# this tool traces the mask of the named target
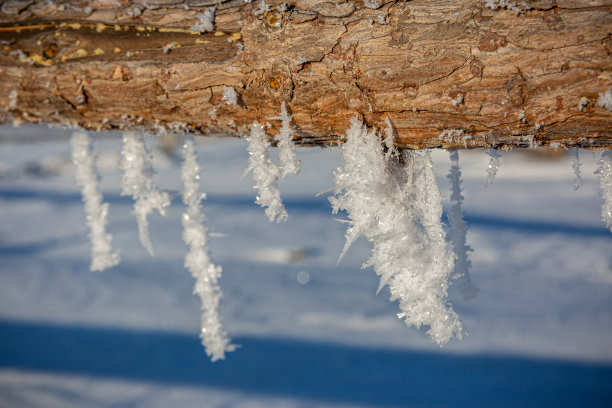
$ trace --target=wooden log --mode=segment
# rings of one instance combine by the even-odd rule
[[[324,1],[306,0],[291,3],[231,0],[70,1],[59,2],[3,1],[0,14],[0,122],[56,123],[100,130],[120,129],[171,130],[206,135],[241,136],[253,121],[268,122],[274,134],[280,123],[266,118],[278,116],[282,101],[287,103],[294,116],[298,143],[322,145],[342,142],[350,117],[358,116],[370,126],[383,127],[388,116],[396,128],[396,144],[405,148],[524,147],[541,145],[612,148],[612,113],[598,104],[599,95],[612,88],[612,2],[608,0],[528,0],[529,8],[491,10],[480,0],[365,1]],[[208,7],[215,7],[214,31],[203,33],[201,17]],[[238,92],[238,104],[229,106],[222,98],[226,86]]]

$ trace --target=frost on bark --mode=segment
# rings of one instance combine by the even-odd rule
[[[142,0],[83,2],[69,0],[52,2],[5,1],[0,8],[0,122],[51,122],[107,130],[125,128],[152,131],[160,127],[192,133],[237,136],[247,133],[251,123],[275,116],[283,101],[292,112],[296,142],[303,144],[333,144],[344,141],[344,131],[354,115],[371,127],[383,128],[386,116],[396,125],[396,146],[414,148],[445,147],[450,148],[554,145],[572,147],[602,148],[612,146],[611,113],[607,107],[612,83],[612,7],[607,0],[555,0],[500,1],[496,0],[329,1],[304,0],[300,2],[223,0],[198,1]],[[444,129],[461,129],[466,139],[437,139]],[[282,123],[271,121],[273,135],[279,131]]]

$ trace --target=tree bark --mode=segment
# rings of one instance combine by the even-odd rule
[[[74,125],[95,130],[130,129],[183,131],[195,134],[241,136],[253,121],[268,122],[274,134],[281,123],[269,118],[278,116],[283,101],[293,113],[298,143],[324,145],[342,142],[350,117],[358,116],[370,126],[384,127],[387,116],[395,126],[395,144],[405,148],[524,147],[541,145],[612,148],[612,113],[597,103],[599,95],[612,88],[612,2],[608,0],[529,0],[530,10],[489,9],[482,0],[460,0],[366,1],[329,1],[267,2],[268,10],[258,1],[230,0],[66,1],[54,3],[27,1],[3,1],[0,14],[0,122],[36,122]],[[214,32],[202,32],[199,15],[215,4]],[[223,101],[224,87],[232,87],[239,94],[236,106]]]

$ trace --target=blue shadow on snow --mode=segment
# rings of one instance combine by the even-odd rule
[[[181,385],[215,387],[228,390],[342,403],[381,406],[452,407],[607,407],[612,406],[612,365],[598,365],[524,358],[476,355],[468,356],[368,348],[280,339],[247,337],[235,339],[242,347],[227,356],[226,360],[213,363],[208,361],[196,336],[163,332],[42,325],[0,320],[0,368],[37,371]]]

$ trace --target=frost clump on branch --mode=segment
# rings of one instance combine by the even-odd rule
[[[475,297],[476,291],[472,284],[469,272],[471,265],[468,254],[472,249],[467,243],[467,225],[463,216],[462,205],[464,198],[462,194],[461,170],[459,164],[459,154],[457,150],[450,152],[451,167],[447,177],[451,183],[451,194],[450,198],[452,205],[448,217],[451,239],[456,257],[455,264],[455,277],[459,282],[459,291],[463,296],[467,300]]]
[[[329,198],[335,215],[339,210],[347,210],[351,224],[346,233],[346,243],[341,257],[356,239],[363,235],[373,244],[372,255],[364,267],[373,266],[380,279],[379,291],[385,284],[389,286],[392,301],[399,300],[401,313],[397,316],[403,318],[408,326],[430,326],[428,333],[434,342],[442,346],[453,337],[461,338],[463,334],[462,324],[447,300],[447,292],[455,258],[447,245],[441,221],[442,210],[441,197],[437,184],[429,151],[406,151],[401,154],[393,149],[384,154],[382,142],[375,130],[369,130],[355,117],[347,133],[347,140],[342,149],[344,167],[335,170],[335,196]],[[391,130],[386,132],[388,137],[393,134]],[[387,136],[386,144],[392,146]]]
[[[156,209],[161,215],[165,215],[165,211],[171,202],[169,194],[165,192],[159,191],[152,181],[153,172],[150,162],[150,154],[146,148],[141,136],[133,132],[125,132],[123,135],[123,146],[122,144],[120,167],[123,172],[121,183],[121,195],[131,195],[135,201],[133,213],[135,214],[138,224],[139,238],[142,245],[146,248],[150,255],[154,255],[154,251],[149,237],[147,217]]]
[[[226,105],[233,105],[233,106],[237,105],[238,98],[238,94],[237,93],[233,87],[224,86],[223,91],[223,95],[222,99],[228,104]]]
[[[282,200],[278,187],[278,183],[281,173],[277,165],[272,162],[269,157],[269,150],[271,145],[263,126],[259,122],[254,122],[251,126],[251,130],[249,135],[246,139],[248,143],[249,165],[245,173],[252,172],[253,182],[253,188],[258,190],[259,195],[256,198],[256,203],[265,208],[265,213],[270,222],[278,222],[285,221],[288,216],[284,206]]]
[[[217,5],[211,7],[207,7],[204,11],[204,13],[200,13],[195,16],[200,20],[200,22],[191,26],[189,30],[200,32],[202,33],[214,31],[215,25],[215,16]]]
[[[598,105],[602,106],[603,107],[609,111],[612,112],[612,90],[608,90],[604,92],[606,93],[600,93],[599,96],[598,101]]]
[[[102,203],[102,196],[98,186],[98,176],[94,167],[94,158],[91,151],[90,138],[86,132],[79,131],[74,133],[71,139],[71,150],[72,160],[76,168],[75,175],[76,183],[81,189],[87,221],[90,230],[89,235],[91,243],[91,261],[90,270],[95,271],[100,271],[118,264],[120,260],[119,253],[112,250],[112,236],[106,232],[108,213],[108,203]]]
[[[376,9],[380,8],[382,4],[382,0],[363,0],[363,3],[365,7],[372,9]]]
[[[598,164],[598,168],[595,173],[599,176],[600,185],[599,186],[599,191],[603,201],[602,206],[602,219],[608,229],[612,232],[612,151],[608,150],[603,152],[597,152],[595,157]]]
[[[503,0],[483,0],[485,6],[493,10],[504,9],[508,9],[514,11],[516,15],[518,15],[531,9],[531,5],[530,7],[525,0],[519,3],[515,1]]]
[[[201,330],[200,336],[207,355],[214,361],[225,358],[225,352],[235,351],[236,346],[232,344],[220,320],[218,308],[222,294],[218,281],[221,276],[222,271],[221,267],[215,265],[210,258],[208,247],[208,229],[204,226],[205,217],[201,208],[201,201],[206,195],[199,193],[199,169],[195,152],[195,145],[193,139],[189,138],[184,142],[183,151],[184,160],[181,175],[184,186],[183,201],[187,207],[182,217],[183,239],[190,249],[185,258],[185,266],[196,280],[193,293],[198,295],[202,303]]]
[[[281,128],[279,132],[275,137],[279,151],[280,169],[281,173],[280,178],[283,179],[288,175],[294,175],[299,173],[300,162],[296,159],[296,147],[293,141],[295,130],[291,124],[292,120],[292,116],[288,112],[284,101],[281,106],[281,113],[279,117],[269,118],[272,120],[281,120]]]

